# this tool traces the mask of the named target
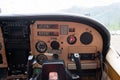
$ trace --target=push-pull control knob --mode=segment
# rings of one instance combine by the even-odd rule
[[[69,35],[67,39],[67,42],[70,44],[74,44],[76,41],[77,40],[75,36],[73,35]]]

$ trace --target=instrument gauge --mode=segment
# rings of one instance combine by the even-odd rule
[[[75,36],[74,35],[70,35],[67,37],[67,41],[69,44],[73,44],[76,43],[76,39],[77,40]]]
[[[92,34],[89,32],[86,32],[82,33],[82,35],[80,37],[81,44],[82,43],[86,45],[90,44],[92,42],[93,38]]]
[[[51,48],[57,50],[58,50],[60,46],[59,42],[55,41],[52,41],[51,44]]]
[[[36,57],[37,64],[38,62],[41,66],[42,65],[44,61],[48,60],[47,56],[43,54],[38,54]]]
[[[36,50],[41,53],[44,53],[47,49],[47,44],[43,41],[38,41],[36,44]]]

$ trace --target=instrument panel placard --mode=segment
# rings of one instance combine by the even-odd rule
[[[58,24],[37,24],[37,29],[58,29],[59,28]]]

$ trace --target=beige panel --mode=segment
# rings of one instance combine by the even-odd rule
[[[99,64],[92,62],[93,63],[89,63],[85,62],[86,63],[82,63],[81,66],[82,69],[97,69],[99,67],[97,65]],[[76,68],[75,64],[68,64],[68,69],[75,70],[76,70]]]
[[[106,63],[108,67],[108,75],[111,79],[112,80],[120,80],[120,76],[119,75],[107,61]],[[109,80],[109,79],[108,78],[108,80]]]
[[[120,57],[119,53],[118,53],[112,48],[110,48],[106,56],[106,59],[109,64],[120,77],[120,66],[119,68],[120,64]]]
[[[51,49],[50,43],[55,40],[56,41],[58,41],[60,45],[61,54],[59,54],[59,58],[64,60],[66,65],[69,63],[70,64],[72,63],[68,58],[69,53],[93,53],[102,52],[103,42],[101,35],[93,28],[87,25],[79,23],[71,22],[54,21],[53,21],[37,21],[33,24],[32,24],[30,28],[31,28],[31,37],[30,35],[31,39],[30,37],[31,41],[30,39],[31,43],[30,42],[31,46],[31,52],[33,55],[44,54],[49,54],[48,51],[49,50]],[[80,37],[82,33],[84,33],[85,32],[90,32],[93,36],[93,40],[90,44],[86,45],[85,45],[80,42]],[[39,41],[43,41],[47,44],[48,48],[48,50],[44,53],[40,53],[36,50],[35,46],[36,42],[38,42]],[[74,28],[75,30],[75,32],[68,32],[68,34],[66,35],[61,35],[60,32],[60,25],[68,25],[69,28]],[[37,29],[37,25],[40,24],[58,24],[58,29]],[[44,32],[42,31],[49,32],[58,32],[59,34],[59,36],[38,36],[37,33],[40,32]],[[73,45],[68,44],[67,42],[67,38],[69,35],[73,35],[76,36],[77,40],[75,44]],[[96,60],[92,61],[95,62],[99,62]],[[45,55],[49,58],[51,56]],[[86,62],[84,61],[84,63],[88,63]],[[97,66],[99,66],[98,64]]]
[[[0,63],[0,68],[8,67],[6,56],[4,43],[2,35],[2,31],[0,26],[0,42],[2,45],[2,49],[0,50],[0,54],[2,54],[3,63],[1,65]]]

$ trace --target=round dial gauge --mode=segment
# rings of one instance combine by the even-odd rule
[[[51,44],[52,49],[57,49],[58,50],[60,46],[59,42],[55,41],[52,41]]]
[[[82,33],[82,35],[80,37],[80,41],[84,44],[86,45],[91,43],[93,39],[93,38],[92,34],[88,32],[86,32]]]
[[[38,41],[36,44],[36,50],[41,53],[44,53],[47,49],[47,44],[43,41]]]
[[[42,65],[44,61],[48,60],[47,56],[43,54],[40,54],[36,56],[36,60],[38,64],[39,63],[41,65]]]
[[[77,40],[75,36],[73,35],[69,35],[67,39],[67,42],[70,44],[74,44],[76,41]]]

